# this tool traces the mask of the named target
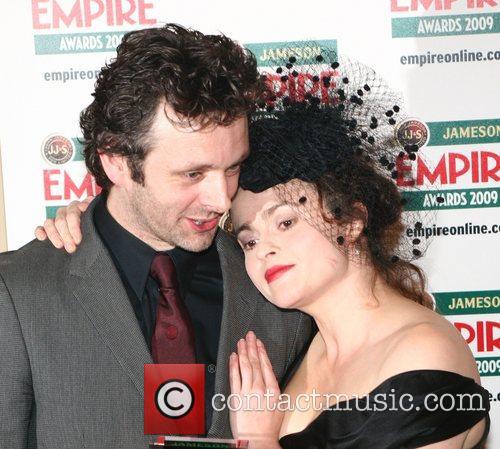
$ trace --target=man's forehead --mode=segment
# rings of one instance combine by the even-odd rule
[[[246,115],[238,116],[231,122],[223,124],[218,123],[212,119],[212,114],[208,113],[206,115],[195,117],[189,117],[179,113],[167,102],[164,100],[159,103],[156,111],[155,120],[156,123],[166,123],[179,132],[188,134],[205,133],[212,133],[217,129],[227,129],[244,122],[246,127],[248,128],[248,121]]]
[[[171,167],[176,170],[199,170],[201,171],[206,170],[226,168],[243,162],[247,158],[249,153],[248,149],[245,151],[234,151],[228,154],[227,157],[218,157],[215,151],[207,151],[202,149],[198,151],[192,151],[180,153],[183,156],[174,162]]]
[[[211,137],[225,139],[229,138],[236,139],[248,140],[248,122],[245,116],[237,118],[229,124],[220,124],[208,121],[202,118],[196,119],[191,119],[177,115],[171,115],[169,110],[165,112],[159,107],[150,128],[149,137],[156,140],[170,138],[194,141],[201,139],[206,139]]]

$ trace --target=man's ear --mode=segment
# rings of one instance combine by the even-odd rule
[[[125,186],[130,179],[130,171],[125,156],[113,154],[111,153],[99,152],[99,155],[102,166],[107,176],[114,185],[119,186]]]

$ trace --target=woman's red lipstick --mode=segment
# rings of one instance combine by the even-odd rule
[[[272,282],[278,278],[287,271],[295,266],[296,265],[276,265],[266,270],[265,274],[265,278],[268,283]]]

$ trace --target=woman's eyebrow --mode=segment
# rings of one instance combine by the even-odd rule
[[[264,219],[269,219],[276,210],[281,207],[289,205],[289,203],[287,202],[282,202],[274,205],[263,211],[262,214]],[[237,236],[243,231],[247,230],[251,230],[251,226],[250,223],[246,222],[247,223],[244,223],[236,229],[235,234]]]
[[[242,232],[246,230],[250,230],[251,228],[249,224],[248,223],[244,223],[236,229],[235,232],[236,237]]]
[[[276,210],[281,207],[289,205],[289,203],[287,202],[282,202],[274,205],[265,210],[262,214],[265,219],[269,219]]]

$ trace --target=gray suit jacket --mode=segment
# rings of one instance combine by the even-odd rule
[[[146,447],[151,437],[143,435],[143,365],[153,362],[118,273],[93,224],[93,204],[83,216],[83,240],[77,252],[70,255],[46,242],[33,241],[19,250],[0,255],[0,449],[65,449],[76,448],[95,449],[114,448],[137,449]],[[217,366],[215,393],[229,394],[228,375],[228,356],[248,330],[254,330],[267,346],[276,374],[279,380],[311,335],[311,320],[299,312],[281,311],[266,301],[256,290],[246,275],[242,254],[234,240],[223,231],[219,231],[216,242],[221,262],[224,285],[224,303]],[[227,410],[214,413],[209,436],[231,437]]]

